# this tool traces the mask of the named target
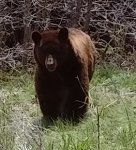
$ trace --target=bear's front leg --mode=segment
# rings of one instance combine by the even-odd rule
[[[52,101],[52,99],[51,99],[45,95],[39,94],[38,98],[39,100],[40,108],[42,112],[45,119],[56,120],[60,115],[59,108],[58,110],[59,107],[57,103],[57,101]],[[46,96],[46,100],[45,98]]]

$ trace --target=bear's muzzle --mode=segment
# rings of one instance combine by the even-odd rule
[[[46,69],[50,72],[52,72],[56,70],[57,66],[57,61],[55,57],[54,58],[51,54],[49,55],[45,58],[45,63]]]

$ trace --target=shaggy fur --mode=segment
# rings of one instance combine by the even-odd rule
[[[37,65],[35,75],[35,86],[41,110],[45,118],[53,119],[57,119],[58,117],[62,117],[63,119],[67,119],[77,121],[84,116],[87,110],[88,103],[88,99],[89,81],[91,80],[94,70],[96,55],[96,51],[94,46],[89,36],[80,30],[72,28],[66,29],[68,28],[62,28],[59,32],[58,30],[50,31],[44,31],[43,33],[35,32],[32,34],[32,38],[35,44],[34,51],[34,55]],[[46,60],[47,60],[49,55],[52,55],[53,62],[50,66],[45,65]],[[48,70],[51,68],[55,69],[52,71]]]

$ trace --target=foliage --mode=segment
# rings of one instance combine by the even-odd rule
[[[53,123],[55,124],[46,123],[43,119],[38,105],[35,98],[33,82],[33,76],[23,71],[18,73],[13,72],[0,74],[1,78],[0,83],[1,87],[0,92],[1,101],[0,99],[0,149],[5,150],[27,149],[30,150],[72,150],[98,150],[102,149],[107,150],[136,150],[136,100],[136,72],[127,71],[111,66],[104,66],[102,67],[97,67],[95,74],[92,81],[90,85],[90,91],[92,106],[90,106],[86,119],[82,120],[82,122],[74,126],[70,123],[64,123],[61,119]]]
[[[135,48],[136,50],[136,40],[135,36],[136,28],[136,21],[135,23],[136,13],[135,11],[136,3],[134,0],[121,0],[117,1],[113,0],[108,1],[104,0],[91,1],[91,0],[54,0],[31,0],[2,0],[0,7],[0,67],[4,69],[14,69],[25,66],[29,68],[33,63],[32,50],[31,37],[31,33],[33,30],[37,30],[41,31],[51,29],[49,28],[57,29],[63,26],[70,27],[76,27],[80,28],[88,33],[95,42],[95,44],[102,57],[101,56],[102,60],[105,60],[123,67],[129,67],[134,68],[136,63],[135,59],[136,55]]]

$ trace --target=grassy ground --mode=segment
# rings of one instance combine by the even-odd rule
[[[90,107],[86,118],[80,124],[76,126],[72,126],[71,124],[65,124],[60,120],[54,122],[54,125],[50,125],[47,127],[44,126],[44,122],[41,120],[42,116],[37,103],[36,104],[33,81],[33,77],[29,74],[25,72],[21,72],[16,74],[10,73],[7,74],[3,73],[0,74],[0,130],[0,150],[136,150],[136,72],[125,71],[117,68],[111,67],[97,67],[97,68],[92,81],[90,85],[90,93],[93,104],[92,108]]]

